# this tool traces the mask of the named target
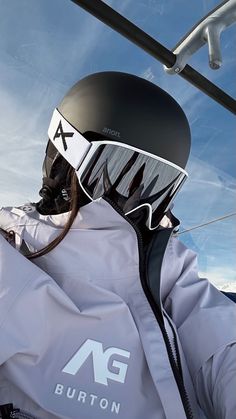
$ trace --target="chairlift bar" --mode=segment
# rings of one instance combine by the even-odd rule
[[[106,4],[101,0],[71,0],[76,4],[122,35],[154,57],[167,67],[171,67],[175,64],[176,58],[175,54],[174,54],[161,44],[130,21]],[[231,112],[236,114],[236,100],[223,91],[200,73],[187,64],[184,69],[178,74]]]

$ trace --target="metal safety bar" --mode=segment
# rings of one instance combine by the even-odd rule
[[[187,63],[188,59],[205,44],[208,44],[209,58],[209,65],[213,70],[219,69],[222,63],[222,58],[220,40],[221,33],[229,26],[236,23],[236,0],[227,0],[219,5],[209,13],[194,26],[176,46],[172,51],[176,56],[176,61],[173,67],[169,68],[165,67],[165,71],[169,74],[175,74],[181,72]]]
[[[169,50],[141,29],[102,1],[100,0],[71,0],[76,4],[122,35],[154,57],[167,67],[173,67],[176,60],[175,54]],[[187,65],[185,67],[179,75],[185,79],[231,112],[236,114],[236,100],[230,96],[193,68]]]

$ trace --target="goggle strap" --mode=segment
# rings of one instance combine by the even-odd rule
[[[78,132],[60,113],[57,109],[55,109],[49,126],[48,133],[49,138],[62,156],[66,159],[73,168],[77,170],[91,146],[91,143],[84,138],[83,135]]]

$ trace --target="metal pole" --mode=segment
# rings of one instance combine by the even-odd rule
[[[104,23],[112,28],[131,41],[168,67],[172,67],[176,60],[176,56],[170,51],[157,41],[142,30],[120,14],[100,0],[70,0],[81,7]],[[178,74],[231,112],[236,114],[236,100],[230,96],[197,71],[188,65],[186,65],[182,72]]]

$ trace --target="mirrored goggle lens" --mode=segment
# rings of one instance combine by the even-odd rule
[[[142,205],[148,205],[151,209],[150,225],[153,229],[158,225],[164,213],[180,186],[187,177],[186,172],[164,160],[156,158],[133,149],[115,145],[103,143],[97,147],[89,161],[83,165],[83,171],[80,177],[81,184],[88,195],[94,200],[104,196],[109,196],[113,198],[126,214],[130,213]]]

